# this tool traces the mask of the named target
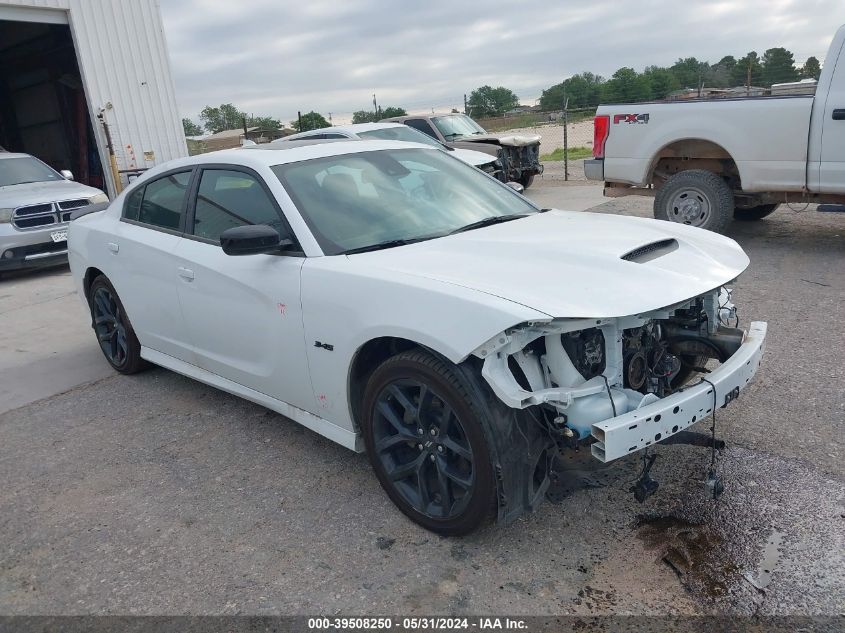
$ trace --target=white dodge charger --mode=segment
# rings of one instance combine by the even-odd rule
[[[602,462],[648,448],[707,417],[735,398],[754,376],[762,354],[766,323],[753,323],[743,332],[726,287],[750,262],[739,246],[727,237],[678,224],[644,219],[540,209],[509,187],[435,148],[392,141],[339,142],[250,152],[234,150],[181,159],[151,170],[104,210],[77,218],[69,228],[69,258],[80,295],[87,301],[97,339],[108,362],[120,373],[135,373],[151,362],[263,405],[351,449],[367,453],[381,485],[400,510],[426,528],[445,534],[466,534],[493,516],[505,522],[535,508],[544,499],[555,455],[583,444]],[[645,475],[641,497],[654,490]]]

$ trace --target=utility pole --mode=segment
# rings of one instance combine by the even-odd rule
[[[374,113],[378,114],[378,107],[377,103],[376,96],[377,95],[373,94],[373,99]]]
[[[750,96],[751,79],[752,63],[750,55],[748,61],[747,73],[746,96]]]
[[[569,172],[568,171],[568,98],[566,94],[566,85],[564,81],[563,88],[563,111],[564,133],[564,173],[565,181],[568,181]]]
[[[298,111],[298,124],[299,130],[297,131],[302,132],[306,130],[303,130],[302,119],[301,111]]]
[[[467,101],[467,96],[465,93],[463,97],[464,103],[464,114],[467,115],[468,115]]]

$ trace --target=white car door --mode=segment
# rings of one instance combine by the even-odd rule
[[[178,292],[198,366],[229,380],[311,412],[315,412],[315,402],[308,369],[300,300],[300,272],[305,258],[296,254],[227,256],[219,245],[220,234],[227,229],[248,224],[269,224],[283,233],[290,231],[279,207],[259,175],[243,167],[216,165],[200,169],[190,205],[185,239],[179,244],[177,252],[185,262],[187,273],[179,279]]]
[[[127,196],[121,218],[113,234],[108,236],[106,247],[111,254],[112,264],[110,277],[125,307],[141,345],[188,362],[194,363],[177,294],[178,271],[181,265],[176,253],[184,227],[189,189],[193,171],[189,168],[165,174],[138,187]]]
[[[824,109],[821,144],[820,171],[820,192],[840,194],[845,192],[845,43],[839,54],[838,59],[829,61],[835,64]]]

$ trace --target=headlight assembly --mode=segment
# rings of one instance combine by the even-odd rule
[[[11,222],[11,218],[13,213],[13,209],[9,208],[0,208],[0,223],[7,223]]]
[[[89,204],[93,204],[108,203],[109,201],[107,194],[103,193],[99,193],[89,199]]]

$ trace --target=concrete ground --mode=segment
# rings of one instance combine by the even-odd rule
[[[744,246],[753,263],[735,286],[741,319],[769,321],[767,352],[755,383],[729,408],[718,411],[718,427],[728,446],[717,463],[728,490],[717,504],[705,498],[702,481],[710,460],[707,450],[689,446],[662,446],[652,475],[662,484],[658,494],[640,506],[627,491],[640,466],[634,458],[594,471],[583,454],[568,461],[549,502],[512,526],[492,526],[464,539],[444,539],[421,530],[396,511],[382,492],[366,460],[269,411],[158,368],[129,378],[111,373],[101,358],[66,268],[0,279],[0,610],[0,614],[110,613],[115,614],[484,614],[489,612],[519,614],[841,614],[845,609],[845,520],[843,432],[845,428],[845,326],[840,315],[845,293],[845,215],[782,208],[763,222],[732,225],[730,234]],[[544,206],[648,216],[651,201],[635,198],[607,201],[596,186],[564,184],[551,179],[537,182],[527,193]]]

